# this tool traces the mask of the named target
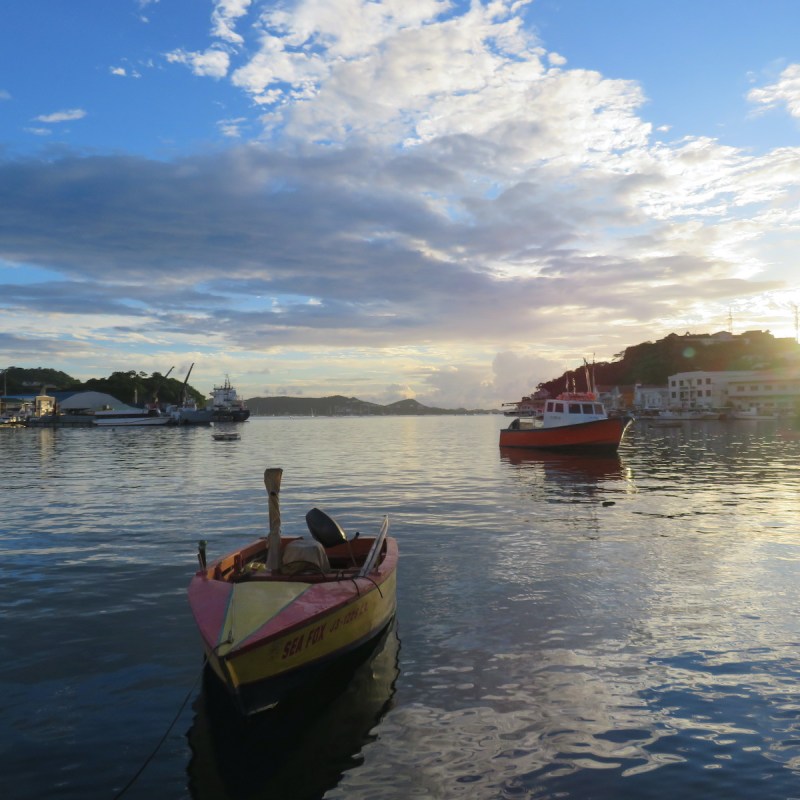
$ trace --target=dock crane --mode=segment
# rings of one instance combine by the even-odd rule
[[[181,405],[186,407],[187,401],[187,393],[186,389],[189,378],[190,375],[194,366],[194,362],[193,361],[187,373],[185,379],[183,383],[181,395]]]

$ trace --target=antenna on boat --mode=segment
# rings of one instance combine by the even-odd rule
[[[267,568],[272,571],[278,571],[281,566],[281,554],[280,513],[279,496],[282,474],[282,468],[267,468],[264,473],[264,481],[268,496],[269,522],[270,529],[268,539]]]

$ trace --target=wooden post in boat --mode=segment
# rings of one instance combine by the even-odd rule
[[[275,572],[281,569],[281,546],[279,494],[283,469],[277,468],[267,468],[264,473],[264,481],[268,496],[269,520],[268,552],[266,565],[269,570]]]

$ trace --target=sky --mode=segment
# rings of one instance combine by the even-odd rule
[[[800,4],[793,0],[296,0],[28,0],[3,5],[0,26],[0,367],[52,367],[83,380],[119,371],[172,372],[205,394],[227,377],[244,397],[347,395],[382,404],[410,397],[431,406],[492,409],[587,361],[610,361],[627,347],[675,333],[762,330],[795,339],[800,289],[797,261],[800,218]]]

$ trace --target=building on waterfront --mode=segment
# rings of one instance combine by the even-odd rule
[[[56,392],[25,395],[3,396],[4,410],[26,420],[31,424],[43,423],[50,424],[91,424],[95,412],[103,410],[126,410],[130,407],[109,394],[93,391],[56,391]]]
[[[102,410],[127,410],[131,407],[109,394],[93,391],[81,391],[71,393],[59,400],[59,410],[65,413],[79,413],[90,414]]]
[[[738,412],[747,412],[768,416],[795,416],[800,406],[800,374],[795,370],[752,370],[748,371],[697,371],[678,373],[668,377],[668,407],[672,409],[727,409]]]
[[[608,412],[623,413],[633,406],[634,398],[634,386],[630,385],[616,385],[602,386],[596,386],[598,397]]]
[[[34,412],[36,398],[36,394],[4,394],[0,400],[0,414],[17,418],[24,418],[32,415]]]
[[[768,371],[754,372],[749,375],[729,380],[727,387],[728,404],[734,411],[750,413],[754,415],[770,417],[794,417],[800,415],[800,377],[795,370],[791,374],[783,370],[772,370]]]
[[[751,375],[751,371],[693,371],[677,373],[668,377],[668,408],[677,410],[722,408],[727,406],[727,388],[729,381],[740,378],[746,378]]]
[[[632,406],[638,412],[657,412],[662,410],[666,410],[669,406],[669,390],[668,386],[662,386],[638,384],[634,386]]]

